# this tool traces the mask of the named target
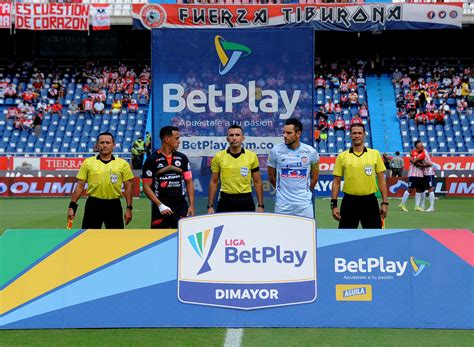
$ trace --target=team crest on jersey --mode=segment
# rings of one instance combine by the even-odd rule
[[[241,167],[240,171],[242,176],[245,177],[249,174],[248,173],[249,169],[246,167]]]
[[[180,167],[181,166],[181,162],[178,160],[176,161],[175,162],[175,166]]]
[[[308,157],[304,156],[300,158],[302,159],[301,160],[303,164],[306,164],[308,161]]]
[[[110,175],[110,179],[113,184],[117,183],[118,179],[118,175],[116,174],[111,173]]]
[[[161,164],[158,164],[157,168],[160,169],[164,167],[164,165],[160,163]]]
[[[367,176],[371,176],[373,172],[373,169],[371,165],[367,165],[364,167],[365,173]]]
[[[152,172],[149,170],[146,171],[147,176],[152,176]]]

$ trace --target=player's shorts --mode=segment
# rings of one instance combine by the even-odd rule
[[[220,197],[217,206],[216,211],[217,213],[228,212],[247,212],[245,211],[255,212],[255,204],[251,193],[233,194],[228,194],[220,191]]]
[[[305,205],[287,204],[283,204],[279,205],[277,204],[276,203],[274,212],[288,215],[301,216],[301,217],[314,218],[314,209],[313,204]]]
[[[425,189],[426,185],[425,177],[416,177],[410,176],[409,179],[409,189],[416,189],[421,190]]]
[[[189,206],[186,200],[184,200],[178,204],[174,204],[163,202],[166,205],[173,211],[173,215],[163,215],[159,212],[159,208],[153,204],[152,207],[152,212],[151,229],[173,229],[178,228],[178,223],[180,219],[187,216]]]
[[[434,175],[429,175],[424,177],[425,181],[425,184],[428,189],[433,188],[434,188],[435,184],[435,180]]]

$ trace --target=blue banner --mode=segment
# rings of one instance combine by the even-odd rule
[[[158,130],[165,125],[174,125],[180,129],[182,140],[181,150],[190,157],[212,156],[227,147],[226,136],[229,125],[238,124],[244,128],[246,139],[244,146],[260,155],[267,155],[269,150],[282,141],[282,130],[285,120],[291,117],[300,119],[304,126],[302,142],[312,143],[313,127],[313,30],[308,28],[289,30],[273,29],[247,30],[185,30],[160,29],[152,31],[153,109],[154,146],[159,148]]]
[[[64,230],[7,230],[0,238],[0,254],[7,254],[6,249],[22,249],[22,257],[4,257],[0,265],[0,329],[140,327],[365,327],[474,329],[474,318],[472,308],[474,289],[474,236],[470,230],[321,230],[306,232],[301,228],[289,231],[295,217],[263,214],[273,221],[271,228],[263,228],[252,219],[250,224],[247,215],[239,215],[240,225],[221,217],[222,235],[214,247],[210,247],[212,236],[205,237],[212,224],[205,215],[195,219],[202,224],[190,226],[188,235],[172,230],[108,230],[105,238],[104,231],[88,229],[73,232]],[[275,248],[275,244],[304,255],[296,268],[289,258],[281,260],[267,253],[267,260],[264,264],[259,257],[247,255],[261,249]],[[239,263],[226,263],[225,252],[230,247],[238,247],[241,255]],[[196,253],[188,241],[189,236],[195,234],[200,255]],[[209,261],[211,270],[203,274],[197,273],[204,261]],[[280,229],[276,237],[271,236],[277,228],[287,228],[286,236]],[[33,240],[42,247],[27,247]],[[195,290],[190,286],[211,287],[211,291],[201,288]],[[315,242],[308,241],[309,236],[315,237]]]

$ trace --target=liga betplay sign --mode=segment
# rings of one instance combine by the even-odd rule
[[[181,302],[186,303],[242,309],[246,310],[313,302],[316,298],[316,244],[315,221],[311,219],[276,214],[230,213],[189,218],[180,221],[179,230],[178,297]]]

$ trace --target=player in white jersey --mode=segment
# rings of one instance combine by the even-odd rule
[[[425,187],[428,191],[428,195],[430,204],[429,208],[424,211],[426,212],[434,212],[435,194],[434,192],[435,188],[435,181],[434,174],[433,163],[430,156],[425,149],[425,158],[423,162],[427,165],[423,170],[425,182]],[[424,207],[424,202],[426,191],[423,193],[421,206]]]
[[[313,191],[318,179],[319,173],[319,155],[314,148],[300,142],[303,127],[300,121],[296,119],[290,118],[285,122],[284,131],[284,143],[275,146],[270,152],[268,163],[268,173],[270,182],[276,189],[276,195],[275,212],[278,213],[314,218],[313,195]]]

